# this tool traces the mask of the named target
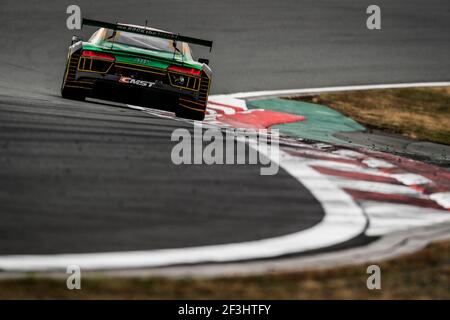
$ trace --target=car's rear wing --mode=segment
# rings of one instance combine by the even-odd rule
[[[82,25],[87,25],[114,30],[129,32],[134,33],[156,37],[177,41],[185,42],[189,43],[208,47],[212,49],[213,42],[208,40],[204,40],[186,36],[150,29],[137,26],[133,26],[117,23],[117,24],[82,18]]]

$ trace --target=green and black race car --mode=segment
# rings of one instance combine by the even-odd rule
[[[87,97],[104,99],[174,111],[178,117],[200,120],[204,118],[211,81],[212,72],[208,65],[208,60],[204,59],[194,60],[188,43],[206,46],[212,49],[212,41],[198,39],[175,34],[147,27],[124,24],[115,24],[86,19],[83,19],[83,25],[91,25],[99,28],[86,43],[76,36],[72,37],[72,44],[69,48],[67,62],[61,89],[61,93],[64,98],[83,100]]]

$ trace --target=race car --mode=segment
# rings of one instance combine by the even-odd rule
[[[148,27],[120,23],[116,24],[87,19],[83,19],[82,24],[99,28],[86,43],[80,38],[75,35],[69,48],[66,66],[61,88],[61,94],[64,98],[82,100],[88,97],[110,100],[172,111],[179,117],[200,120],[204,119],[211,82],[212,73],[207,59],[194,60],[189,44],[201,45],[212,48],[212,41],[199,39],[180,35]]]

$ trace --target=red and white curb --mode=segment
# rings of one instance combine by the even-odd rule
[[[281,139],[279,153],[272,159],[308,189],[321,204],[325,212],[325,217],[320,223],[309,229],[278,237],[254,241],[208,246],[159,250],[100,253],[44,255],[16,255],[0,257],[0,269],[6,271],[37,271],[64,270],[70,264],[78,265],[84,270],[98,270],[155,267],[183,264],[213,262],[226,262],[273,257],[323,248],[344,242],[362,234],[380,236],[414,227],[430,225],[450,221],[450,173],[438,167],[383,153],[357,148],[350,148],[321,143],[314,143],[286,137]],[[208,113],[203,125],[224,128],[244,127],[259,128],[276,124],[303,120],[282,112],[277,115],[268,113],[264,117],[265,110],[247,110],[245,102],[237,97],[257,97],[255,93],[211,96],[208,106]],[[145,108],[128,106],[150,114],[182,121],[190,121],[174,118],[172,113]],[[267,152],[266,148],[258,149],[258,145],[250,141],[249,145],[262,153]],[[273,91],[265,94],[259,93],[261,97],[277,93]],[[264,155],[271,157],[273,153]]]
[[[305,170],[305,165],[323,178],[321,184],[332,184],[344,192],[361,208],[368,219],[368,227],[364,234],[372,236],[379,236],[389,232],[407,229],[411,227],[424,226],[450,221],[450,174],[447,170],[431,165],[385,153],[372,151],[361,148],[338,147],[324,143],[309,143],[287,138],[282,139],[280,166],[295,177],[298,171]],[[450,85],[450,83],[442,83],[423,83],[388,85],[358,86],[331,88],[296,90],[275,91],[240,94],[211,96],[211,101],[208,105],[209,115],[204,123],[216,125],[220,127],[239,127],[239,123],[224,120],[229,114],[237,117],[247,111],[245,100],[238,98],[243,96],[248,97],[299,93],[309,91],[318,92],[406,87],[425,86]],[[325,206],[328,202],[336,204],[334,199],[317,185],[315,190],[320,194],[318,200]],[[294,171],[292,163],[303,163]],[[289,114],[284,119],[289,122]],[[264,127],[271,127],[263,122]],[[262,127],[255,124],[254,127]]]
[[[368,227],[364,234],[371,236],[380,236],[390,232],[403,230],[413,227],[426,226],[443,222],[450,221],[449,203],[450,197],[450,172],[439,167],[388,154],[361,149],[342,147],[324,144],[317,145],[299,141],[295,147],[280,146],[283,150],[320,174],[328,177],[329,183],[334,184],[352,198],[362,209],[368,219]]]
[[[302,116],[286,113],[260,109],[248,109],[245,100],[233,98],[228,95],[214,95],[209,97],[205,118],[203,122],[203,126],[216,126],[222,128],[237,128],[260,129],[268,128],[273,125],[300,121],[306,119]],[[136,106],[129,105],[130,108],[136,109],[156,116],[174,119],[178,121],[189,122],[193,122],[190,120],[175,118],[172,112]]]

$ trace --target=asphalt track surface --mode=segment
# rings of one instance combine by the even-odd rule
[[[58,92],[64,67],[66,52],[72,33],[65,28],[65,9],[73,1],[2,1],[0,5],[3,48],[0,52],[0,192],[0,254],[29,254],[95,252],[183,247],[261,239],[303,230],[317,224],[323,217],[323,210],[307,189],[282,170],[277,176],[260,176],[258,166],[174,166],[170,161],[171,148],[170,135],[173,129],[190,125],[104,104],[74,102],[61,99]],[[85,17],[142,24],[147,18],[151,26],[216,41],[210,56],[215,75],[212,93],[371,83],[448,80],[450,67],[448,59],[450,22],[448,18],[450,6],[448,1],[383,1],[376,3],[383,8],[383,31],[368,31],[365,27],[365,8],[371,3],[363,1],[215,1],[129,1],[113,4],[109,1],[77,1]],[[80,32],[87,36],[92,30]]]
[[[75,105],[70,102],[11,100],[3,98],[0,109],[1,121],[1,206],[2,216],[0,253],[7,254],[120,251],[182,247],[245,241],[290,233],[310,227],[320,221],[323,214],[319,205],[305,188],[284,172],[274,176],[260,176],[258,166],[241,166],[173,165],[170,156],[174,142],[169,141],[173,129],[187,126],[169,119],[152,118],[140,112],[102,105],[90,104]]]

